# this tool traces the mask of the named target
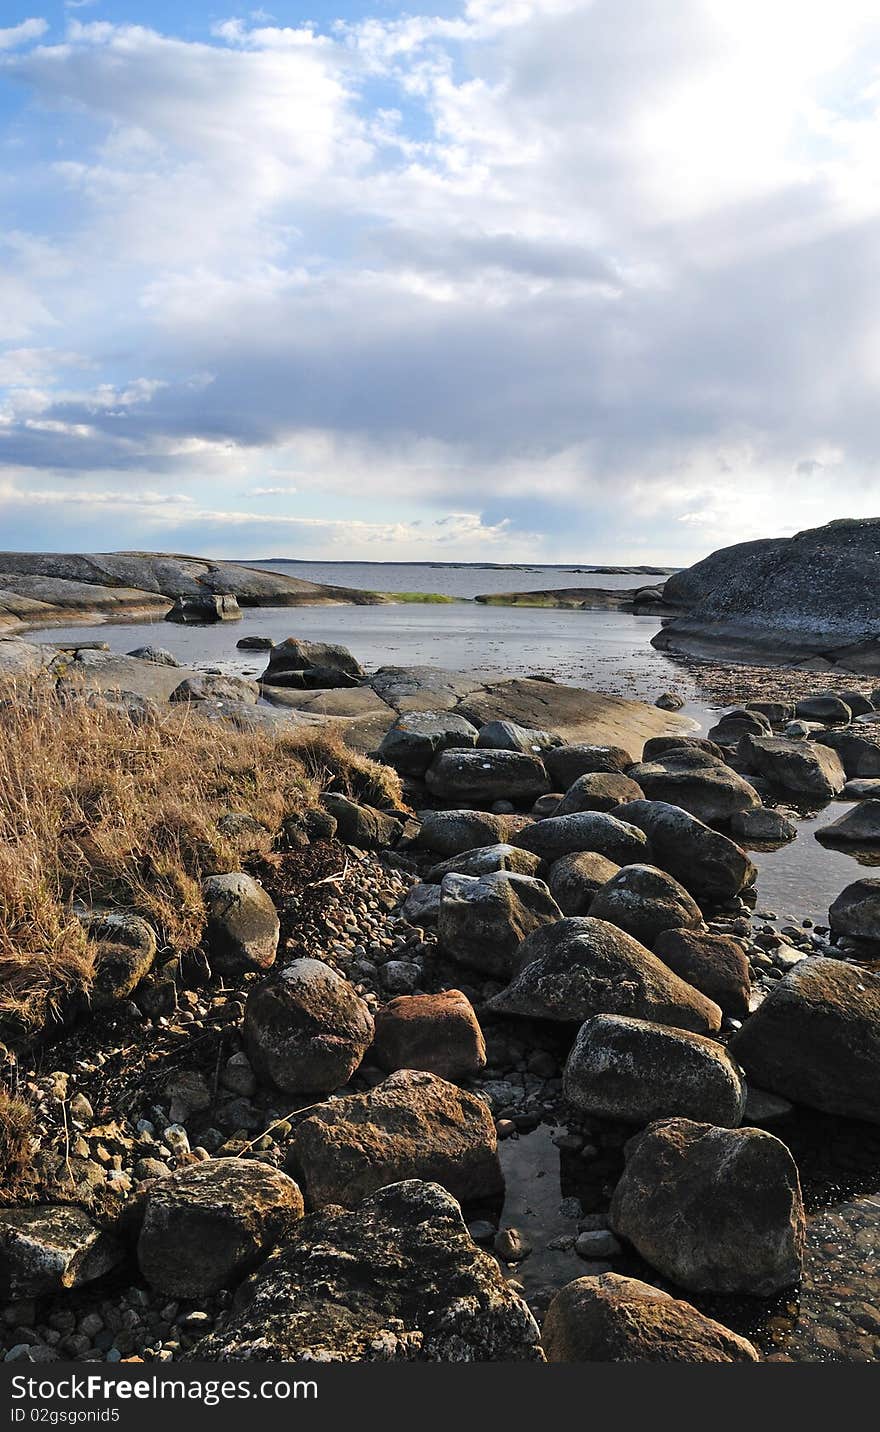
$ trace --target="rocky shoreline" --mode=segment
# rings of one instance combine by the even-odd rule
[[[305,703],[271,708],[296,722],[313,701],[384,700],[387,714],[370,730],[377,767],[403,782],[397,800],[325,790],[320,807],[286,823],[280,842],[249,816],[231,811],[240,865],[203,881],[206,922],[199,949],[176,953],[132,910],[94,912],[88,925],[96,962],[92,997],[39,1039],[7,1039],[4,1087],[30,1113],[27,1156],[14,1187],[15,1139],[7,1132],[0,1230],[0,1279],[6,1295],[4,1358],[14,1360],[729,1361],[790,1360],[791,1300],[813,1286],[829,1191],[880,1186],[880,880],[855,880],[832,904],[828,924],[780,927],[774,911],[756,909],[749,846],[793,839],[797,814],[862,783],[860,841],[880,837],[871,782],[880,777],[880,731],[872,698],[860,690],[752,700],[724,712],[705,738],[669,711],[545,683],[396,669],[368,678],[349,651],[291,640],[272,650],[260,686],[249,695],[164,664],[160,655],[47,663],[17,651],[19,692],[49,679],[66,701],[89,671],[99,673],[89,699],[110,703],[123,721],[161,721],[162,702],[245,724],[262,688]],[[549,1237],[537,1218],[505,1219],[505,1188],[542,1138],[559,1155],[560,1201]],[[859,1361],[876,1355],[880,1327],[869,1311],[878,1276],[866,1252],[841,1344],[821,1325],[802,1356]],[[149,696],[119,685],[138,664],[163,673]]]

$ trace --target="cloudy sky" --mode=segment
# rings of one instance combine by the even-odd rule
[[[50,549],[152,548],[218,555],[396,559],[689,561],[730,540],[790,532],[842,515],[880,514],[880,15],[875,0],[450,0],[404,11],[392,0],[267,0],[267,10],[226,10],[222,0],[2,0],[0,45],[0,547]]]

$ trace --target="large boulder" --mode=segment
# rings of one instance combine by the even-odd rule
[[[105,1009],[128,997],[152,968],[157,950],[156,936],[149,924],[140,917],[124,911],[91,911],[81,915],[80,919],[94,948],[93,974],[89,990],[90,1003],[94,1009]]]
[[[517,751],[540,755],[552,748],[562,746],[562,740],[557,734],[546,730],[524,727],[513,721],[507,720],[496,720],[488,722],[480,727],[477,745],[479,749],[501,749]]]
[[[292,1153],[296,1169],[301,1170],[311,1208],[336,1203],[349,1207],[388,1183],[418,1177],[439,1183],[461,1202],[495,1198],[504,1189],[494,1123],[487,1103],[430,1072],[402,1069],[393,1073],[368,1093],[346,1096],[320,1106],[298,1127]]]
[[[787,843],[797,838],[797,825],[778,810],[762,805],[758,807],[735,813],[730,819],[729,828],[732,836],[750,846],[758,845]]]
[[[401,775],[422,776],[440,751],[450,748],[473,748],[477,740],[477,728],[463,717],[448,711],[409,712],[399,715],[382,740],[377,753],[379,759],[394,767]]]
[[[860,726],[839,730],[830,730],[822,733],[821,741],[822,745],[835,751],[839,757],[847,778],[871,778],[880,776],[880,735],[875,728]]]
[[[170,1297],[201,1298],[233,1285],[280,1241],[288,1236],[304,1213],[303,1199],[296,1182],[280,1171],[255,1159],[223,1158],[187,1166],[157,1181],[149,1190],[137,1249],[140,1271],[153,1288]]]
[[[555,789],[566,791],[583,775],[595,773],[622,773],[633,763],[629,752],[622,747],[581,744],[565,745],[544,753],[544,763]]]
[[[754,1128],[728,1129],[680,1118],[657,1121],[625,1146],[626,1166],[612,1198],[609,1220],[614,1231],[631,1243],[647,1263],[679,1286],[698,1292],[739,1293],[767,1297],[795,1284],[801,1276],[805,1236],[805,1219],[797,1168],[787,1147],[771,1134]]]
[[[706,823],[729,821],[735,814],[761,807],[760,797],[752,786],[728,766],[699,751],[671,751],[649,763],[641,763],[631,768],[631,777],[642,789],[646,798],[653,801],[664,801],[682,808]]]
[[[123,1251],[114,1239],[95,1225],[82,1210],[70,1206],[40,1205],[0,1210],[0,1296],[7,1302],[33,1297],[54,1296],[93,1281],[107,1273],[123,1260]]]
[[[544,881],[499,870],[479,877],[449,874],[442,880],[438,929],[439,943],[446,954],[457,963],[472,967],[495,977],[508,978],[513,968],[513,958],[521,942],[535,929],[561,918],[561,913]]]
[[[519,968],[508,987],[488,1001],[493,1012],[577,1024],[601,1012],[627,1015],[702,1033],[715,1033],[720,1027],[721,1009],[675,975],[636,940],[607,922],[587,917],[570,917],[536,931],[524,941],[518,953]]]
[[[826,692],[797,700],[795,707],[795,718],[820,722],[830,725],[847,725],[851,722],[853,713],[849,705],[839,696]]]
[[[374,1033],[372,1014],[353,986],[322,961],[300,958],[250,992],[245,1008],[243,1034],[246,1048],[255,1071],[286,1092],[330,1092],[344,1085],[360,1063]]]
[[[730,1049],[757,1086],[831,1114],[880,1123],[880,1093],[877,1088],[880,1065],[880,973],[833,959],[814,958],[801,961],[773,986],[766,999],[735,1036]]]
[[[449,801],[467,800],[480,804],[491,804],[499,799],[516,803],[530,801],[551,790],[542,761],[535,755],[509,750],[472,750],[450,749],[439,752],[425,772],[425,780],[429,790],[438,800]]]
[[[505,843],[528,822],[526,817],[495,814],[464,809],[443,811],[419,811],[420,830],[415,842],[418,848],[429,850],[448,857],[491,844]]]
[[[240,973],[248,970],[269,968],[275,961],[280,931],[278,916],[270,896],[252,877],[240,871],[228,874],[210,876],[202,882],[202,892],[207,915],[206,942],[213,968],[222,973]]]
[[[474,1076],[486,1063],[486,1049],[483,1034],[471,1003],[460,990],[448,989],[436,994],[401,996],[392,1000],[377,1013],[375,1021],[375,1036],[372,1053],[377,1063],[388,1071],[404,1068],[424,1070],[449,1080],[457,1080]]]
[[[347,648],[337,644],[307,641],[291,637],[272,647],[267,666],[260,679],[264,685],[293,685],[334,687],[355,684],[365,677],[364,669]],[[290,681],[290,677],[301,678],[300,682]]]
[[[600,854],[620,865],[644,860],[649,853],[647,837],[627,822],[626,813],[629,807],[620,807],[620,818],[604,812],[589,811],[550,817],[527,826],[513,836],[513,843],[538,855],[543,861],[554,862],[566,855],[583,851]]]
[[[259,688],[257,683],[236,675],[205,672],[199,672],[184,679],[173,689],[168,698],[171,703],[233,701],[255,706],[259,698]]]
[[[146,645],[134,649],[126,655],[155,664],[175,668],[179,668],[181,664],[176,655],[167,649],[150,645]],[[241,645],[241,641],[237,645]]]
[[[608,1363],[735,1363],[760,1361],[759,1355],[751,1343],[683,1301],[637,1279],[610,1273],[576,1279],[559,1290],[550,1303],[542,1330],[542,1340],[549,1363],[603,1362]]]
[[[619,772],[604,773],[589,773],[578,778],[567,791],[554,810],[554,815],[561,816],[583,811],[609,811],[631,800],[643,799],[645,793],[635,780]]]
[[[645,742],[642,757],[642,762],[652,762],[672,752],[699,751],[720,761],[724,761],[724,754],[720,746],[704,737],[684,735],[667,735],[651,738]]]
[[[742,1018],[748,1015],[751,990],[748,960],[741,945],[731,936],[695,930],[669,929],[659,934],[653,944],[654,954],[681,978],[717,1004],[729,1016]]]
[[[838,845],[880,844],[880,798],[867,798],[815,833],[818,841],[823,844]]]
[[[722,1045],[701,1035],[651,1022],[617,1015],[599,1014],[583,1023],[565,1066],[563,1088],[566,1099],[578,1111],[589,1116],[645,1125],[657,1119],[679,1116],[734,1128],[741,1122],[745,1101],[745,1089],[741,1072]]]
[[[771,726],[769,720],[756,710],[742,708],[730,711],[724,714],[716,724],[709,731],[707,738],[723,748],[735,747],[744,735],[771,735]]]
[[[587,915],[598,891],[622,869],[618,864],[595,852],[575,852],[553,861],[547,878],[548,888],[565,916]]]
[[[849,884],[835,899],[829,908],[829,923],[832,936],[838,937],[842,936],[854,940],[880,945],[880,879],[872,877],[863,877]]]
[[[738,755],[749,769],[767,778],[774,786],[796,794],[815,797],[824,801],[830,800],[842,790],[847,778],[838,753],[828,746],[812,741],[791,740],[783,737],[745,735],[737,746]]]
[[[209,1363],[236,1361],[311,1363],[400,1362],[449,1363],[543,1361],[538,1331],[528,1307],[505,1279],[495,1259],[471,1241],[456,1201],[439,1185],[412,1180],[385,1187],[366,1198],[352,1213],[334,1206],[304,1218],[284,1247],[273,1253],[254,1276],[224,1327],[195,1346],[189,1357]]]
[[[507,871],[511,873],[536,876],[541,864],[539,857],[530,852],[503,842],[473,849],[452,857],[429,868],[425,876],[426,882],[439,884],[448,873],[472,876],[481,876],[496,871]]]
[[[216,593],[205,592],[196,594],[176,596],[172,606],[165,616],[165,620],[180,624],[211,624],[219,622],[241,620],[241,613],[236,596],[230,593]]]
[[[650,865],[635,864],[624,867],[599,890],[590,907],[590,916],[611,922],[650,948],[660,932],[668,929],[699,928],[704,924],[700,908],[685,888],[669,874]]]
[[[753,883],[757,873],[747,854],[731,840],[679,807],[665,802],[631,802],[621,809],[622,818],[645,832],[654,863],[669,873],[702,904],[723,904],[737,896],[744,887]]]
[[[321,798],[323,806],[335,820],[337,838],[346,843],[362,849],[384,849],[395,845],[400,837],[402,829],[401,822],[394,817],[373,807],[360,804],[339,793],[326,791]]]

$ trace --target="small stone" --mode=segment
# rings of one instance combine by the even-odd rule
[[[575,1252],[581,1257],[587,1259],[601,1259],[612,1258],[620,1255],[622,1251],[620,1243],[610,1230],[604,1228],[600,1229],[580,1232],[574,1243]]]
[[[496,1253],[504,1261],[510,1264],[515,1264],[524,1260],[531,1251],[531,1246],[517,1228],[509,1227],[498,1231],[494,1239],[493,1246]]]

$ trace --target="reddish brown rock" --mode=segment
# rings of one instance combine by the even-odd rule
[[[424,1070],[453,1081],[476,1074],[486,1064],[486,1051],[482,1031],[471,1003],[460,990],[450,989],[437,994],[397,997],[376,1015],[373,1053],[378,1063],[387,1070],[408,1069]]]

